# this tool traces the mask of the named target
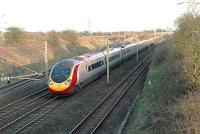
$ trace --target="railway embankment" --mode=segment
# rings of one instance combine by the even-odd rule
[[[200,60],[199,55],[200,49],[199,42],[199,34],[194,34],[194,32],[198,31],[200,25],[199,21],[200,16],[196,14],[186,14],[177,20],[177,30],[170,41],[164,44],[158,45],[154,53],[153,59],[147,77],[144,88],[140,95],[137,98],[132,109],[132,112],[129,118],[123,133],[141,134],[183,134],[181,133],[190,134],[200,134],[200,92],[199,88],[200,72],[199,74],[200,66]]]
[[[151,131],[153,133],[154,122],[156,118],[156,114],[161,112],[160,109],[163,105],[162,106],[161,100],[163,101],[163,82],[165,77],[167,73],[167,71],[164,65],[160,65],[165,61],[163,59],[161,62],[158,59],[155,59],[155,56],[158,51],[162,51],[163,48],[160,48],[165,46],[161,45],[159,47],[158,45],[154,53],[154,57],[151,65],[145,82],[143,91],[138,95],[136,100],[135,100],[133,105],[132,112],[129,118],[126,126],[124,130],[124,133],[148,133]],[[156,62],[160,62],[160,63],[154,63]]]

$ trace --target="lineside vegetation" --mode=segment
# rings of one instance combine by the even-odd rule
[[[8,30],[7,31],[5,35],[6,43],[10,44],[14,44],[23,43],[24,39],[24,37],[25,33],[23,29],[16,27],[10,27],[6,29]]]
[[[171,40],[165,43],[158,45],[154,53],[154,58],[147,77],[144,89],[137,100],[134,107],[133,112],[134,114],[130,117],[128,125],[124,132],[124,133],[139,134],[200,134],[200,15],[195,13],[195,14],[188,13],[177,19],[176,23],[177,29],[174,34]]]

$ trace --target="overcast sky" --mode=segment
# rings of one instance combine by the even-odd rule
[[[5,28],[9,26],[17,26],[22,28],[27,31],[39,31],[60,30],[71,29],[79,31],[89,30],[89,19],[90,21],[90,27],[91,31],[121,31],[126,30],[130,31],[147,30],[157,28],[173,28],[175,19],[181,14],[185,12],[187,7],[186,4],[178,5],[176,4],[182,0],[0,0],[0,29]]]

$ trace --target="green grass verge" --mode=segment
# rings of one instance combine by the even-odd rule
[[[151,67],[147,76],[146,83],[145,81],[145,86],[143,90],[136,101],[135,105],[133,109],[133,114],[131,115],[127,124],[127,126],[123,133],[134,134],[148,134],[153,133],[154,130],[152,129],[153,115],[157,109],[157,104],[155,98],[157,98],[160,94],[161,91],[160,90],[162,86],[162,79],[165,75],[166,73],[166,69],[162,66],[156,66],[158,67],[151,66]]]

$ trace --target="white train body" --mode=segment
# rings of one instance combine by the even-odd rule
[[[49,91],[54,94],[71,94],[76,91],[75,90],[75,89],[80,88],[102,75],[106,72],[106,64],[107,51],[103,51],[103,52],[92,53],[86,54],[76,57],[70,59],[66,59],[59,62],[54,65],[51,71],[49,78]],[[110,48],[108,52],[109,54],[109,67],[112,68],[124,62],[132,57],[138,52],[136,51],[140,51],[144,49],[149,46],[149,44],[153,42],[150,40],[147,40],[136,43],[129,44],[121,47],[115,48]]]

